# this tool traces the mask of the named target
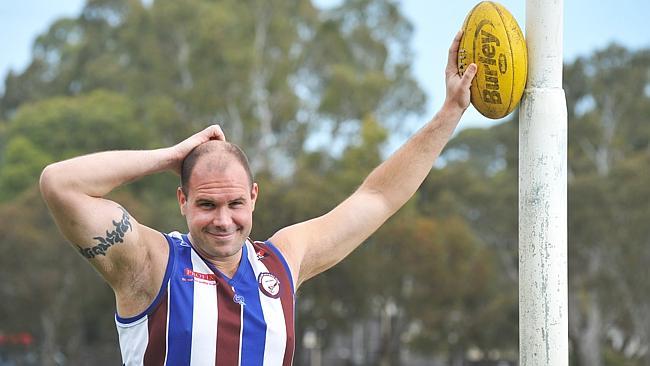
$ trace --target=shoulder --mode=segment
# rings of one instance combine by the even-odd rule
[[[282,261],[286,262],[285,253],[277,246],[270,240],[264,241],[253,241],[249,239],[248,241],[254,250],[256,256],[258,260],[264,259],[268,257],[275,258]]]
[[[283,277],[292,284],[292,289],[295,289],[295,285],[293,272],[283,252],[271,240],[263,241],[253,241],[249,240],[248,244],[253,251],[254,252],[249,254],[249,259],[264,267],[265,272],[270,272],[276,276]]]

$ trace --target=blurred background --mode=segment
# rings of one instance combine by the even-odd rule
[[[444,100],[444,68],[448,46],[475,1],[312,0],[181,1],[99,0],[49,1],[0,2],[0,174],[0,365],[112,365],[120,363],[112,291],[59,234],[38,193],[37,178],[45,164],[77,155],[108,149],[143,149],[169,146],[216,120],[220,122],[230,140],[245,147],[261,189],[252,236],[263,240],[280,228],[324,213],[354,191],[365,175],[435,113]],[[333,269],[304,285],[297,294],[297,349],[294,365],[439,365],[462,366],[517,365],[518,354],[517,251],[517,112],[499,121],[485,120],[470,106],[459,129],[416,196],[360,248]],[[648,1],[566,1],[565,6],[565,58],[564,81],[569,117],[569,328],[572,366],[650,365],[650,37],[643,27],[650,7]],[[187,230],[175,201],[176,176],[163,173],[134,183],[111,194],[141,222],[162,231]],[[525,0],[502,1],[525,29]]]

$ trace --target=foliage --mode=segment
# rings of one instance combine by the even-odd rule
[[[107,149],[147,149],[171,145],[208,123],[219,120],[230,140],[242,145],[250,155],[261,192],[255,215],[254,237],[264,239],[281,227],[321,215],[351,194],[381,160],[387,139],[409,132],[401,123],[405,117],[421,112],[425,97],[411,74],[409,40],[413,29],[392,0],[348,0],[328,12],[317,8],[309,0],[189,1],[158,0],[146,5],[136,0],[89,0],[78,18],[58,19],[34,43],[32,62],[23,73],[8,75],[0,102],[0,216],[0,333],[28,331],[35,335],[39,364],[55,365],[54,355],[64,355],[70,364],[114,364],[119,357],[111,315],[114,308],[111,292],[74,251],[66,247],[37,193],[37,177],[46,163]],[[514,119],[491,127],[461,130],[449,143],[440,161],[412,200],[346,260],[301,288],[297,303],[297,365],[308,360],[300,338],[306,331],[315,331],[329,364],[407,364],[412,357],[445,358],[456,365],[466,361],[468,351],[514,359],[517,351],[517,125]],[[614,45],[565,66],[565,87],[569,117],[569,255],[572,362],[577,365],[650,364],[650,353],[637,345],[650,344],[649,231],[650,129],[646,116],[650,114],[650,50],[630,51]],[[163,231],[184,229],[173,194],[178,180],[164,173],[129,185],[111,194],[142,222]],[[368,338],[354,350],[348,341],[360,332]]]
[[[567,67],[566,89],[569,113],[572,118],[569,128],[569,248],[571,289],[570,294],[570,336],[576,347],[576,355],[582,364],[603,365],[605,352],[598,345],[606,343],[610,333],[621,334],[622,341],[612,341],[613,350],[638,358],[642,357],[641,350],[627,347],[630,343],[639,342],[644,345],[650,343],[650,312],[648,308],[648,292],[643,290],[646,281],[639,282],[640,278],[647,278],[647,269],[639,262],[647,262],[650,257],[646,227],[637,220],[641,217],[649,218],[650,196],[646,188],[650,132],[646,118],[650,105],[649,84],[650,52],[644,50],[633,53],[615,44],[586,58],[582,58]],[[645,364],[650,364],[650,352],[645,352]]]

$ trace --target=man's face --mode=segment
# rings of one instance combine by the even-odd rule
[[[239,254],[244,242],[251,232],[252,224],[252,216],[258,191],[257,184],[251,185],[245,170],[238,162],[233,159],[223,158],[217,161],[207,155],[199,159],[190,178],[186,196],[179,187],[177,194],[181,211],[186,218],[192,242],[199,253],[208,259],[223,261]]]

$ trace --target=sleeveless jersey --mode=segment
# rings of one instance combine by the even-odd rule
[[[175,232],[165,236],[170,247],[168,262],[162,286],[155,300],[142,314],[129,318],[123,318],[116,314],[116,322],[123,362],[125,366],[176,365],[260,366],[291,365],[294,351],[294,291],[291,273],[283,256],[271,242],[245,242],[239,267],[231,280],[200,256],[193,248],[187,236]]]

